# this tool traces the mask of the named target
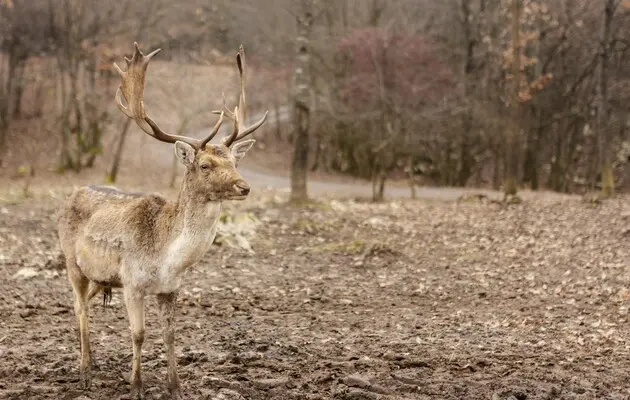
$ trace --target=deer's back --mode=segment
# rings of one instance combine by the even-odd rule
[[[161,221],[168,217],[167,203],[165,199],[160,196],[126,192],[110,187],[88,186],[76,189],[68,199],[59,216],[58,230],[62,248],[67,257],[70,253],[77,251],[77,242],[86,242],[91,247],[101,247],[105,249],[116,249],[122,253],[126,246],[136,248],[150,248],[155,246],[162,236]]]

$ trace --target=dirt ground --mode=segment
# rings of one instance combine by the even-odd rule
[[[533,199],[507,207],[484,201],[441,202],[433,201],[395,201],[378,205],[347,200],[324,201],[302,210],[283,205],[284,194],[267,194],[226,208],[226,215],[249,215],[257,219],[256,234],[249,239],[252,249],[221,244],[188,274],[179,297],[176,340],[180,375],[186,399],[630,399],[630,324],[628,317],[630,206],[627,197],[595,205],[572,198]],[[59,262],[54,220],[61,196],[0,205],[0,399],[128,399],[129,386],[123,379],[131,364],[131,340],[120,292],[115,291],[110,308],[103,307],[99,297],[92,301],[90,331],[96,365],[91,390],[79,390],[78,349],[70,286]],[[143,368],[147,399],[166,399],[166,365],[154,298],[148,302]]]

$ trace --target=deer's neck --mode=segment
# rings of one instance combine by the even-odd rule
[[[212,230],[216,227],[217,222],[220,215],[221,201],[207,201],[204,197],[189,190],[186,183],[184,183],[179,195],[176,207],[176,227],[175,232],[187,231],[193,233],[203,233]]]
[[[171,273],[178,274],[202,258],[212,245],[216,232],[218,220],[220,216],[221,201],[209,201],[190,191],[188,185],[184,182],[175,207],[176,211],[165,256]]]

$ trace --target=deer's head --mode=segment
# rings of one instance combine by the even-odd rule
[[[236,143],[230,147],[220,144],[206,145],[204,150],[197,150],[188,143],[177,141],[175,145],[176,154],[179,159],[186,167],[185,181],[189,190],[209,201],[220,200],[238,200],[245,199],[250,191],[250,186],[243,178],[236,168],[238,162],[253,145],[255,140],[251,139]]]
[[[250,191],[250,186],[236,169],[238,162],[252,146],[256,142],[252,139],[241,141],[244,137],[252,133],[263,124],[267,115],[267,111],[259,121],[249,126],[243,125],[246,118],[245,76],[245,60],[243,46],[239,48],[236,59],[241,81],[241,91],[238,104],[232,112],[225,105],[225,98],[223,102],[223,110],[213,112],[219,115],[219,119],[210,134],[202,140],[166,133],[145,113],[143,101],[144,85],[148,63],[161,49],[158,49],[144,56],[136,43],[134,43],[135,51],[131,59],[125,58],[127,66],[126,72],[114,64],[123,81],[115,94],[118,108],[128,117],[134,119],[140,128],[155,139],[174,144],[176,155],[186,168],[185,180],[188,190],[193,191],[195,195],[209,201],[217,200],[242,199],[246,198]],[[209,144],[220,129],[225,115],[234,122],[234,128],[232,134],[222,140],[220,144]],[[122,95],[128,103],[126,107],[122,101]]]

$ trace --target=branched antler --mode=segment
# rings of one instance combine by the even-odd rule
[[[198,150],[204,149],[206,145],[218,132],[223,121],[224,112],[220,112],[219,119],[210,134],[202,140],[166,133],[146,114],[143,101],[144,95],[144,89],[147,67],[152,57],[159,53],[161,49],[157,49],[145,56],[140,50],[137,43],[134,42],[135,51],[131,59],[125,57],[125,61],[127,65],[127,70],[123,71],[116,63],[113,64],[121,77],[121,84],[118,89],[116,95],[116,101],[119,108],[127,117],[132,118],[143,131],[158,140],[169,143],[174,143],[180,141],[187,143]],[[126,99],[127,106],[123,105],[121,94]]]
[[[226,107],[225,100],[225,96],[223,96],[223,110],[219,111],[212,111],[215,113],[222,113],[234,121],[234,129],[231,135],[222,139],[222,143],[228,147],[252,133],[257,129],[265,122],[268,112],[267,110],[260,120],[252,125],[246,127],[244,124],[246,120],[246,104],[245,85],[246,81],[245,70],[245,55],[243,46],[241,45],[237,54],[236,59],[240,77],[240,89],[239,104],[235,107],[233,112]]]

